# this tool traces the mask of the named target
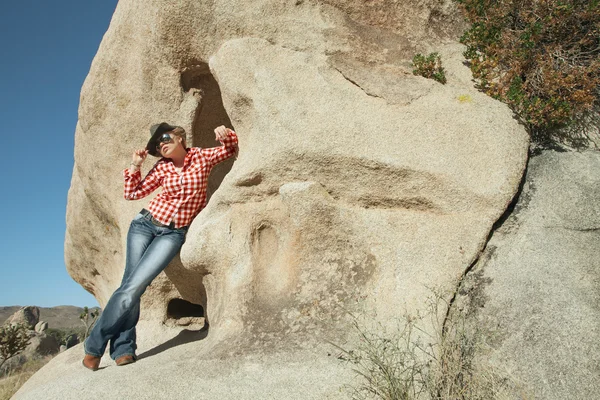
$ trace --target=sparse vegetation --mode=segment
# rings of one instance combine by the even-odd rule
[[[30,360],[25,363],[14,370],[8,372],[4,377],[0,378],[0,400],[9,400],[31,376],[51,360],[55,356],[46,356],[46,357]]]
[[[22,352],[26,348],[30,341],[30,336],[26,327],[20,324],[13,325],[7,325],[0,327],[0,368],[4,365],[6,361]]]
[[[590,117],[598,112],[600,101],[600,0],[456,0],[461,6],[472,27],[460,39],[467,47],[465,56],[469,61],[472,72],[484,92],[508,104],[525,126],[536,143],[553,142],[557,141],[576,146],[587,144],[588,137],[584,130],[590,123],[600,127],[599,121]]]
[[[438,53],[434,52],[426,56],[419,53],[414,56],[412,62],[414,67],[413,74],[422,76],[426,78],[433,79],[445,85],[446,81],[445,71],[442,65],[441,57]]]
[[[353,399],[409,400],[418,399],[451,400],[487,400],[504,398],[510,382],[491,370],[481,370],[481,366],[476,369],[474,363],[475,355],[483,344],[482,335],[477,329],[469,328],[460,314],[442,318],[442,306],[449,306],[441,295],[437,294],[430,301],[428,311],[423,315],[415,316],[404,316],[392,330],[379,326],[375,329],[366,329],[355,317],[354,325],[358,338],[358,345],[351,349],[335,345],[341,352],[339,358],[350,363],[359,378],[354,386],[349,388]]]
[[[80,319],[85,326],[85,330],[84,335],[82,341],[86,339],[89,334],[89,332],[93,326],[100,313],[98,309],[94,309],[90,310],[86,305],[80,315]]]
[[[26,348],[29,341],[29,332],[24,326],[16,327],[3,326],[0,330],[0,367],[3,371],[0,375],[0,400],[9,400],[31,376],[52,359],[55,355],[43,356],[35,354],[24,356],[21,352]],[[47,328],[44,333],[55,338],[61,344],[68,345],[68,339],[74,335],[81,341],[92,326],[100,312],[99,308],[84,308],[82,313],[75,307],[57,307],[58,312],[50,313],[50,318],[54,318],[54,323],[63,328]],[[77,317],[81,318],[83,326],[76,327],[71,324],[78,324]],[[63,308],[67,308],[67,313],[64,312]],[[11,358],[9,363],[4,362]],[[3,358],[6,353],[7,357]],[[11,310],[11,314],[15,311]]]
[[[52,336],[56,339],[59,344],[64,345],[70,347],[69,343],[67,343],[68,339],[74,335],[78,338],[77,342],[82,342],[85,338],[85,334],[86,328],[76,328],[60,329],[48,328],[45,332],[47,335]]]

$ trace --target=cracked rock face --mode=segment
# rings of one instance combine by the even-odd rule
[[[202,307],[217,351],[227,337],[227,351],[309,345],[310,340],[343,338],[347,311],[366,313],[379,321],[388,322],[401,312],[421,309],[431,287],[452,288],[456,280],[478,255],[492,226],[514,196],[524,169],[528,144],[526,135],[505,106],[476,91],[456,40],[462,28],[457,11],[450,2],[384,2],[386,7],[360,1],[340,2],[335,1],[181,2],[121,0],[82,89],[75,152],[75,165],[69,197],[65,249],[69,273],[104,305],[120,281],[123,269],[125,236],[131,219],[148,201],[122,201],[121,170],[127,166],[132,150],[146,144],[149,125],[164,120],[187,128],[189,146],[214,146],[212,129],[221,123],[233,127],[240,138],[239,157],[216,168],[210,178],[210,203],[192,225],[180,256],[158,277],[143,297],[142,321],[155,326],[176,314],[182,318],[202,317],[167,311],[174,298]],[[439,51],[447,68],[448,85],[412,75],[410,61],[415,52]]]
[[[463,298],[472,321],[485,333],[489,348],[479,356],[514,378],[521,396],[548,399],[594,399],[600,390],[600,256],[600,203],[600,180],[597,172],[600,168],[600,156],[597,151],[556,153],[548,151],[531,158],[521,194],[512,214],[493,235],[486,249],[486,255],[465,281],[469,296]]]

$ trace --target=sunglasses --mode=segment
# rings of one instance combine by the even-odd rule
[[[166,143],[173,143],[174,141],[170,134],[166,133],[164,133],[157,139],[157,143],[156,148],[159,153],[161,144]]]

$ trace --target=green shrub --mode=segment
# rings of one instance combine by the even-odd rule
[[[18,324],[16,325],[8,325],[0,327],[0,367],[2,367],[6,361],[22,352],[30,342],[30,336],[26,327]]]
[[[472,26],[460,39],[468,47],[464,54],[481,89],[490,95],[508,104],[528,130],[534,142],[557,141],[578,145],[580,137],[567,127],[589,120],[589,115],[597,112],[600,102],[600,0],[457,0]]]
[[[62,329],[52,328],[48,328],[45,332],[47,335],[52,336],[56,339],[59,344],[63,345],[67,345],[67,339],[72,335],[76,335],[79,342],[84,341],[85,332],[85,328],[70,328]]]
[[[446,84],[445,70],[443,69],[440,55],[437,53],[432,53],[427,56],[417,53],[413,58],[412,62],[414,67],[413,74],[422,76],[426,78],[433,79],[443,84]]]
[[[67,336],[68,336],[66,331],[64,330],[53,328],[49,328],[45,330],[46,334],[55,338],[58,343],[62,345],[64,342]]]

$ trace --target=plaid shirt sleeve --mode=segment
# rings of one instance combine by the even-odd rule
[[[127,200],[137,200],[145,197],[151,193],[161,185],[161,183],[156,173],[156,164],[149,172],[143,180],[141,178],[141,172],[138,170],[131,174],[128,168],[123,171],[124,181],[124,198]]]
[[[231,157],[237,153],[238,147],[238,139],[236,134],[233,130],[229,129],[228,132],[228,136],[221,142],[222,146],[219,147],[207,148],[202,149],[202,155],[207,159],[211,166],[213,166]]]

